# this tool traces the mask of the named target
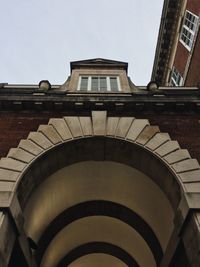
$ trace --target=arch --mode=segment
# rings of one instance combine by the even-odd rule
[[[71,251],[59,262],[58,267],[63,267],[67,266],[77,259],[85,255],[91,254],[94,253],[102,253],[111,255],[119,259],[123,262],[128,266],[135,267],[139,267],[139,266],[135,260],[131,255],[121,248],[120,247],[113,244],[108,243],[104,242],[89,242],[91,243],[84,244],[80,246],[79,246]]]
[[[113,217],[118,219],[126,223],[135,229],[144,239],[150,248],[154,256],[156,263],[159,264],[162,258],[163,253],[159,242],[156,236],[150,226],[138,215],[134,212],[128,208],[117,203],[106,201],[91,201],[78,204],[64,211],[55,218],[48,226],[38,242],[37,257],[38,262],[40,262],[43,254],[48,245],[52,240],[56,234],[60,231],[66,226],[74,221],[84,217],[90,216],[101,215]]]
[[[22,140],[17,147],[10,150],[6,158],[0,159],[0,182],[4,190],[1,193],[1,206],[9,208],[19,233],[23,227],[23,222],[21,218],[26,203],[35,188],[50,175],[61,168],[77,162],[90,160],[101,161],[112,161],[125,164],[140,170],[153,180],[162,190],[170,202],[175,213],[178,209],[182,209],[178,214],[178,224],[181,225],[187,215],[188,209],[185,209],[185,202],[181,203],[184,196],[184,201],[188,201],[187,195],[191,193],[199,193],[199,179],[200,167],[197,161],[191,158],[187,150],[181,149],[177,141],[172,141],[167,133],[160,133],[158,126],[150,126],[148,120],[131,117],[113,117],[107,116],[107,112],[102,111],[98,112],[92,112],[92,117],[82,117],[72,116],[56,119],[50,119],[48,125],[41,125],[36,132],[31,132],[26,140]],[[18,198],[20,206],[16,203]],[[13,210],[13,202],[16,206]]]
[[[76,161],[85,160],[79,152],[80,149],[84,149],[88,154],[92,152],[90,146],[94,146],[98,151],[95,156],[94,150],[92,156],[97,160],[102,158],[104,160],[106,156],[111,158],[115,161],[122,162],[129,165],[133,165],[144,172],[152,178],[157,175],[158,171],[163,177],[160,181],[156,181],[162,189],[167,195],[173,207],[177,208],[177,205],[180,200],[181,193],[176,191],[189,191],[190,183],[196,181],[199,174],[200,167],[197,161],[191,158],[187,150],[181,149],[177,141],[172,141],[167,133],[160,133],[158,126],[150,126],[148,120],[144,119],[136,119],[133,117],[107,117],[107,113],[103,111],[93,112],[91,117],[74,117],[70,116],[60,119],[50,119],[48,125],[41,125],[36,132],[31,132],[26,140],[21,140],[17,148],[10,149],[7,157],[0,160],[0,180],[5,187],[7,186],[7,192],[13,192],[18,188],[20,194],[19,188],[22,181],[39,160],[42,165],[47,157],[51,160],[50,170],[40,170],[46,172],[41,174],[46,176],[62,166],[73,163],[75,161],[74,157],[65,159],[59,159],[59,162],[52,162],[51,154],[61,152],[61,154],[67,150],[71,151],[76,154]],[[137,159],[150,161],[145,166]],[[109,153],[115,146],[115,152],[113,156]],[[84,158],[91,159],[87,154]],[[131,152],[131,157],[126,155]],[[175,197],[178,193],[179,199]],[[71,155],[68,151],[67,156]],[[148,167],[149,163],[153,166]],[[99,143],[94,141],[98,139]],[[72,148],[76,145],[76,149]],[[78,143],[83,146],[80,147]]]
[[[93,267],[98,266],[99,262],[100,262],[102,266],[106,266],[123,267],[127,267],[127,266],[124,262],[117,258],[109,254],[101,253],[92,253],[83,256],[72,262],[69,266],[72,267]]]

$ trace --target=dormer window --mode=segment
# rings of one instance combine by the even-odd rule
[[[117,76],[79,76],[78,90],[83,91],[102,92],[117,92],[121,90],[120,88],[120,84],[119,77]]]

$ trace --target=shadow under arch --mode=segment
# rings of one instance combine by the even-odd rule
[[[65,267],[67,266],[74,261],[79,258],[86,255],[96,253],[102,253],[106,254],[111,255],[119,259],[123,262],[128,266],[135,267],[139,267],[138,263],[135,260],[131,255],[121,248],[115,245],[109,243],[103,242],[90,242],[92,243],[87,243],[77,247],[69,252],[59,263],[56,267]]]
[[[157,264],[158,265],[162,259],[163,253],[161,246],[156,236],[150,226],[137,214],[133,211],[126,207],[120,204],[109,201],[104,201],[101,200],[97,201],[90,201],[78,204],[72,207],[67,209],[57,216],[48,226],[45,231],[40,238],[37,249],[36,254],[37,260],[39,264],[42,257],[48,245],[58,232],[62,230],[66,226],[74,221],[84,217],[100,215],[112,217],[120,220],[124,222],[133,228],[141,235],[148,245],[151,250]]]
[[[23,210],[30,196],[36,187],[40,185],[45,179],[58,170],[66,166],[79,162],[92,160],[95,161],[111,161],[121,163],[135,168],[150,177],[160,188],[164,192],[170,203],[174,211],[177,209],[181,196],[182,187],[175,173],[173,173],[170,167],[157,155],[143,146],[119,138],[101,137],[96,136],[94,137],[87,137],[74,139],[54,146],[39,156],[33,161],[22,175],[18,181],[17,188],[17,195],[21,206]]]

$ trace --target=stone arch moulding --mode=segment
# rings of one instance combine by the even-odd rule
[[[12,231],[10,221],[15,224],[15,228],[18,230],[19,234],[23,232],[23,213],[21,209],[30,193],[40,181],[32,181],[36,176],[40,175],[46,177],[58,169],[68,164],[78,161],[91,159],[98,160],[108,160],[119,161],[126,164],[131,165],[143,172],[153,179],[161,188],[167,196],[175,212],[176,236],[180,231],[190,210],[199,209],[200,205],[199,197],[200,187],[200,167],[196,159],[191,159],[190,155],[187,150],[181,149],[177,141],[173,141],[167,133],[161,133],[158,126],[151,126],[147,119],[136,119],[133,117],[108,117],[106,111],[93,111],[91,117],[86,117],[70,116],[62,118],[54,118],[50,119],[48,125],[40,125],[37,132],[31,132],[26,140],[21,140],[17,148],[11,148],[6,158],[0,159],[0,204],[1,208],[0,215],[0,231],[2,235],[2,240],[0,247],[2,266],[6,266],[11,251],[5,249],[9,243],[14,242],[14,238],[8,239],[7,233]],[[56,159],[54,152],[61,150],[63,154],[68,149],[68,154],[69,158],[61,159]],[[81,158],[79,149],[89,150],[88,154],[84,154],[87,159]],[[46,162],[50,154],[51,163],[47,166]],[[43,166],[38,168],[37,162],[43,161]],[[76,158],[70,157],[77,148]],[[195,220],[199,220],[199,216],[195,216]],[[112,156],[109,153],[114,149]],[[52,157],[54,162],[51,167]],[[23,198],[21,192],[24,192]],[[23,191],[25,187],[27,191]]]

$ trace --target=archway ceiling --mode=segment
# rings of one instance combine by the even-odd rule
[[[95,200],[105,200],[124,205],[135,212],[144,219],[154,232],[159,240],[164,251],[173,227],[173,212],[168,200],[158,186],[149,178],[137,170],[126,165],[112,162],[98,162],[90,161],[88,162],[77,163],[59,170],[44,181],[31,197],[25,209],[25,226],[27,235],[37,242],[45,229],[55,217],[65,210],[79,203]]]
[[[84,256],[83,256],[78,259],[69,265],[69,267],[103,267],[108,266],[123,267],[127,267],[127,265],[125,264],[120,260],[110,255],[99,253],[96,253]]]
[[[102,216],[93,216],[80,219],[76,221],[69,225],[60,232],[53,240],[50,244],[46,251],[42,260],[41,267],[52,267],[56,266],[62,258],[74,248],[88,242],[105,242],[113,244],[120,247],[128,253],[135,259],[139,266],[144,267],[146,266],[151,267],[155,267],[156,265],[154,258],[149,248],[146,243],[140,235],[129,226],[119,220],[113,218]]]

